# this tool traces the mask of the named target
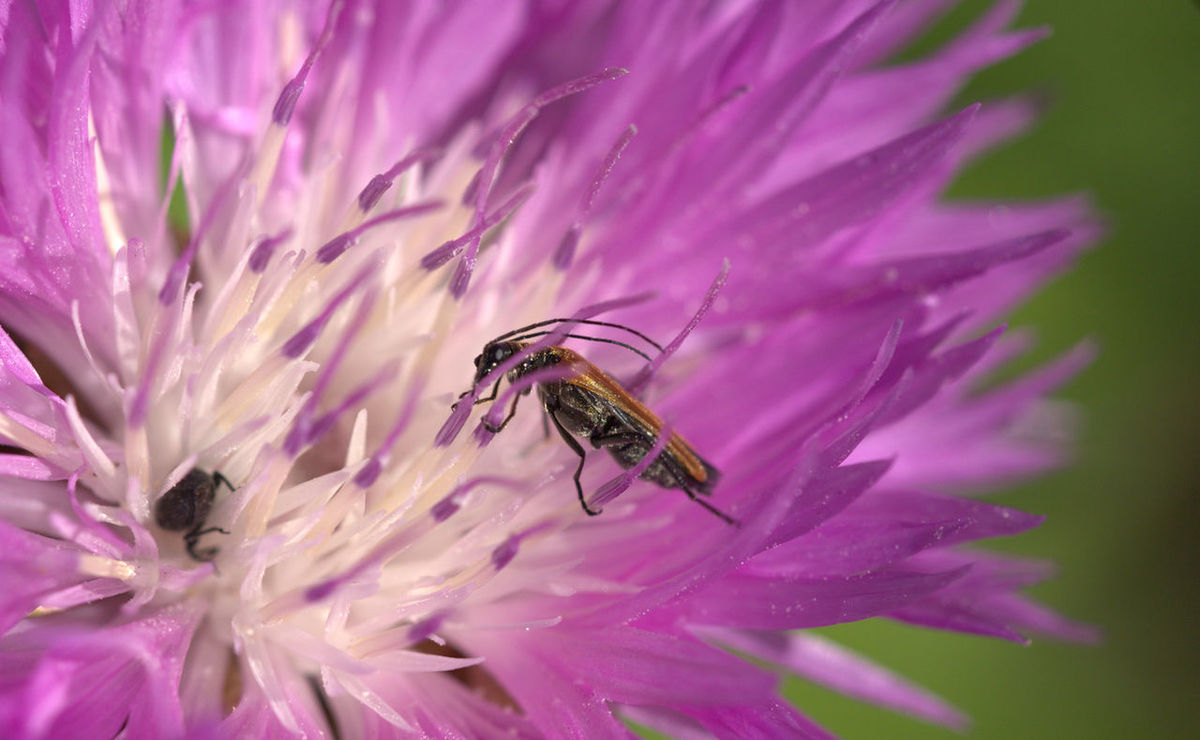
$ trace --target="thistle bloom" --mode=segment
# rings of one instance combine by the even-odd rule
[[[823,735],[823,731],[778,695],[780,673],[794,673],[863,699],[952,726],[963,719],[939,699],[803,628],[875,617],[1020,641],[1025,631],[1078,639],[1088,632],[1020,595],[1047,568],[963,546],[975,540],[1025,531],[1039,518],[961,495],[1045,469],[1060,460],[1043,396],[1085,361],[1082,351],[1015,383],[978,392],[978,380],[1021,349],[995,328],[1003,312],[1070,261],[1095,232],[1081,202],[944,204],[938,196],[963,160],[1019,130],[1034,114],[1026,99],[943,112],[967,75],[1034,42],[1039,32],[1006,30],[1013,8],[1003,4],[928,59],[886,64],[946,3],[540,3],[192,3],[132,1],[9,4],[0,16],[0,459],[0,724],[6,736],[264,735],[627,736],[626,719],[682,737]],[[677,430],[723,473],[709,502],[738,520],[732,527],[676,491],[635,480],[656,452],[627,472],[591,450],[580,481],[603,516],[585,516],[573,488],[576,454],[544,430],[532,400],[501,434],[486,432],[540,375],[503,385],[493,404],[472,405],[491,385],[471,389],[471,360],[488,339],[538,320],[563,317],[621,322],[665,343],[647,362],[618,346],[565,339],[568,332],[637,343],[636,337],[590,325],[552,325],[535,347],[566,341],[643,398],[669,430]],[[175,487],[195,468],[231,482],[171,530],[154,507],[169,490],[201,505],[199,487]],[[212,563],[189,558],[185,537],[216,551]],[[184,198],[186,219],[168,219],[170,193]]]

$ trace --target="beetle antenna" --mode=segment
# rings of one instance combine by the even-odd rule
[[[568,333],[561,335],[565,338],[570,338],[579,339],[601,343],[607,343],[623,347],[635,353],[640,356],[648,362],[652,361],[648,355],[640,350],[626,343],[616,340]],[[510,338],[510,341],[523,341],[534,337],[547,335],[553,333],[552,331],[540,331]]]
[[[620,329],[630,333],[640,338],[661,352],[665,350],[662,346],[644,334],[630,327],[618,323],[588,319],[566,318],[554,318],[533,323],[506,333],[494,338],[489,344],[523,334],[529,330],[555,323],[567,322],[581,324],[610,327]]]

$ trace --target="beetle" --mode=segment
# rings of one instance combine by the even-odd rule
[[[235,488],[219,471],[210,474],[199,468],[192,468],[186,475],[163,494],[155,503],[154,514],[156,523],[162,528],[169,531],[187,531],[184,536],[188,554],[198,562],[212,561],[219,549],[214,546],[197,551],[196,546],[201,536],[213,532],[230,533],[219,527],[203,527],[214,502],[217,485],[224,483],[232,492]]]
[[[588,505],[580,479],[587,455],[578,438],[588,441],[594,449],[605,449],[623,469],[634,468],[653,449],[663,429],[663,421],[616,380],[573,350],[553,344],[523,357],[505,376],[510,384],[535,371],[556,366],[569,367],[568,377],[536,383],[546,418],[579,459],[573,478],[582,509],[590,516],[601,513]],[[690,499],[733,526],[738,522],[699,496],[711,495],[721,474],[679,434],[672,431],[658,456],[638,476],[665,489],[681,489]],[[472,388],[459,396],[460,400],[478,389],[483,380],[496,368],[531,345],[530,339],[553,332],[532,330],[552,324],[565,322],[617,328],[632,333],[662,351],[662,347],[644,334],[623,325],[596,320],[559,318],[540,321],[509,332],[487,342],[474,361],[476,369]],[[484,419],[483,426],[492,433],[500,433],[515,415],[518,401],[532,389],[517,393],[503,422],[495,426]],[[559,336],[620,345],[650,360],[644,352],[617,340],[559,332]],[[497,378],[489,396],[474,400],[475,405],[496,400],[501,380]]]

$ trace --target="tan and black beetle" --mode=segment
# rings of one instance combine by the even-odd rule
[[[535,371],[556,366],[569,368],[567,377],[535,384],[547,418],[580,460],[573,477],[580,503],[589,516],[600,513],[588,505],[580,480],[586,454],[580,439],[588,441],[594,449],[605,449],[625,470],[637,466],[654,447],[664,425],[660,418],[612,377],[572,350],[555,344],[529,354],[505,374],[510,384]],[[657,458],[642,471],[639,477],[664,488],[682,490],[692,500],[731,525],[737,521],[700,497],[711,494],[721,474],[679,434],[672,431]],[[662,352],[662,347],[641,333],[619,324],[585,319],[549,319],[508,332],[488,342],[474,361],[476,369],[472,389],[462,394],[460,399],[472,393],[493,370],[531,345],[531,338],[553,333],[549,330],[531,331],[548,325],[565,322],[622,329],[646,341]],[[499,425],[483,424],[490,432],[500,433],[514,416],[519,399],[530,392],[528,388],[515,396],[507,415]],[[562,332],[563,337],[620,345],[650,360],[641,350],[614,340]],[[475,405],[496,400],[500,383],[498,378],[489,396],[475,400]]]

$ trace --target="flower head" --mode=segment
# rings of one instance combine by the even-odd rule
[[[206,729],[225,734],[623,735],[626,718],[680,735],[822,733],[777,695],[778,673],[729,649],[902,711],[953,725],[962,719],[941,701],[827,641],[794,630],[877,616],[1020,641],[1022,630],[1081,638],[1086,632],[1018,594],[1046,568],[961,546],[1034,527],[1039,518],[957,494],[1042,470],[1060,454],[1031,421],[1045,394],[1079,367],[1083,352],[1013,384],[978,393],[978,380],[1018,349],[993,328],[1005,309],[1070,260],[1094,232],[1080,203],[944,205],[938,196],[963,159],[1019,129],[1033,114],[1023,99],[940,114],[965,75],[1032,42],[1037,32],[1008,32],[1005,5],[932,57],[893,67],[882,62],[920,29],[939,3],[460,3],[405,6],[365,1],[332,4],[139,2],[10,7],[0,37],[0,508],[1,723],[10,734],[172,735]],[[476,360],[489,341],[523,327],[514,351]],[[187,217],[171,217],[171,194],[184,198]]]

